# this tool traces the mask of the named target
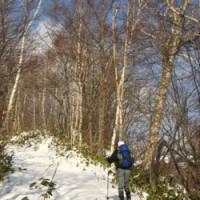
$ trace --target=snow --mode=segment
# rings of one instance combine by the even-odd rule
[[[56,183],[56,188],[53,192],[53,194],[49,199],[60,200],[101,200],[106,199],[107,189],[107,170],[100,166],[96,166],[88,163],[87,160],[77,153],[73,151],[68,151],[66,156],[59,156],[53,147],[52,147],[50,139],[43,140],[40,144],[31,145],[26,145],[22,147],[11,145],[7,148],[9,152],[15,152],[14,157],[14,165],[15,169],[14,173],[9,174],[0,185],[0,200],[22,200],[25,196],[30,200],[45,200],[41,195],[47,191],[47,187],[44,186],[40,188],[30,188],[30,183],[37,182],[41,177],[51,179]],[[117,188],[112,187],[110,182],[109,185],[109,196],[111,200],[117,200]],[[132,199],[137,200],[145,200],[136,194],[132,194]],[[110,177],[109,182],[112,181]]]

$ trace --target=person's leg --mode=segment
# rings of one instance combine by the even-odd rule
[[[117,169],[116,173],[117,177],[116,175],[117,179],[118,187],[119,196],[120,200],[124,200],[124,170],[122,169]]]
[[[131,173],[131,170],[125,170],[124,175],[124,187],[126,194],[127,200],[131,200],[131,195],[129,187],[129,177]]]

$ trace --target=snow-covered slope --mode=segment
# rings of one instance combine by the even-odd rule
[[[55,189],[50,199],[59,200],[102,200],[106,199],[107,189],[107,171],[100,166],[88,165],[84,158],[74,152],[70,151],[68,153],[65,157],[59,157],[56,153],[54,149],[50,147],[50,142],[47,140],[38,145],[34,145],[30,147],[9,146],[8,150],[15,152],[14,160],[15,172],[9,175],[0,186],[0,200],[20,200],[24,199],[35,200],[45,200],[41,195],[47,191],[47,187],[35,188],[30,189],[30,184],[38,181],[41,177],[51,179],[55,182]],[[113,200],[117,200],[117,189],[112,187],[109,183],[109,197]],[[141,200],[144,198],[139,198],[136,194],[132,194],[134,200]]]

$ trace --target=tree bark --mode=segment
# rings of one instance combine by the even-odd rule
[[[129,30],[128,32],[129,22],[129,15],[130,9],[129,4],[126,13],[126,26],[124,43],[123,56],[123,63],[121,75],[119,74],[118,69],[115,62],[116,52],[116,47],[115,40],[116,40],[115,36],[116,32],[115,28],[116,24],[115,25],[116,11],[113,17],[113,23],[112,27],[113,33],[113,62],[115,70],[116,93],[116,105],[115,122],[114,127],[112,140],[111,149],[113,151],[114,146],[117,136],[121,141],[124,137],[124,129],[123,120],[124,110],[123,106],[124,100],[124,85],[126,69],[128,61],[128,39]]]
[[[42,103],[41,107],[42,113],[42,120],[43,124],[42,125],[43,129],[46,129],[47,128],[46,115],[46,111],[45,106],[46,102],[47,88],[46,82],[47,78],[48,68],[48,60],[47,58],[47,63],[45,63],[44,72],[43,84],[42,99],[41,103]]]
[[[33,95],[33,130],[36,130],[36,108],[37,108],[36,104],[37,100],[36,102],[37,98],[36,97],[36,92],[35,89],[32,95]]]
[[[106,96],[106,69],[108,65],[105,62],[105,54],[104,50],[105,42],[105,38],[104,21],[104,17],[105,13],[104,2],[102,2],[100,13],[100,27],[99,25],[100,38],[99,49],[100,47],[99,56],[99,61],[101,69],[101,77],[100,81],[99,100],[99,110],[98,133],[98,145],[100,152],[104,145],[104,141],[105,129],[105,114]]]
[[[31,28],[32,23],[35,19],[37,16],[41,6],[42,0],[40,0],[35,11],[33,16],[30,22],[24,25],[24,31],[22,37],[20,51],[20,55],[17,67],[17,72],[14,84],[12,89],[11,92],[7,108],[5,120],[4,120],[2,128],[3,128],[2,131],[8,130],[6,131],[9,132],[10,128],[12,125],[12,112],[15,105],[15,101],[18,88],[20,81],[22,70],[22,66],[24,59],[25,43],[26,37],[28,33],[30,26]],[[26,5],[26,3],[24,3],[25,5],[25,10],[27,10]],[[26,17],[28,17],[26,12]]]
[[[113,8],[112,25],[112,64],[115,69],[115,77],[116,81],[118,79],[118,75],[116,69],[116,20],[117,10],[114,4]],[[118,112],[119,112],[118,107],[116,107],[116,111],[115,122],[112,136],[111,141],[111,145],[110,149],[112,153],[114,151],[117,135],[117,129],[118,115],[119,117]]]
[[[181,41],[182,32],[181,21],[187,7],[189,3],[189,1],[184,1],[182,6],[178,9],[181,12],[175,12],[176,8],[174,7],[173,6],[171,1],[167,0],[167,4],[169,9],[173,12],[171,14],[172,21],[171,36],[164,42],[167,42],[161,45],[163,45],[163,49],[162,56],[163,57],[162,62],[160,83],[153,113],[152,120],[150,126],[150,138],[147,147],[144,160],[144,167],[146,170],[150,169],[150,182],[154,182],[153,177],[153,169],[152,164],[154,161],[156,148],[160,129],[162,120],[162,114],[164,110],[166,98],[167,98],[168,88],[172,74],[173,67],[176,56],[180,47]]]
[[[71,88],[72,86],[74,91],[71,100],[71,106],[72,110],[71,115],[71,145],[73,146],[75,145],[76,137],[78,140],[78,145],[80,149],[82,145],[82,131],[83,111],[82,105],[83,97],[83,85],[82,81],[83,73],[82,53],[81,38],[82,22],[81,20],[82,4],[82,0],[78,0],[77,3],[77,43],[76,60],[76,64],[74,72],[75,79],[76,80],[72,82]]]

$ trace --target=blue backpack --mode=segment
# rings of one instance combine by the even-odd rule
[[[119,166],[124,169],[128,169],[132,167],[133,163],[133,160],[131,156],[131,153],[129,149],[127,144],[124,144],[120,146],[119,149],[119,154],[121,154],[117,157],[119,157]]]

